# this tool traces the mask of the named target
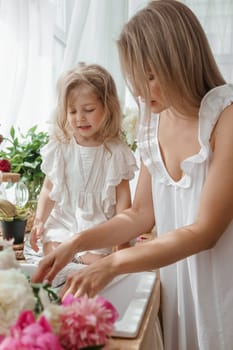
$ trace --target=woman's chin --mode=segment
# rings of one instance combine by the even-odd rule
[[[150,105],[151,112],[156,114],[162,112],[165,108],[166,107],[162,105],[155,101],[152,101]]]

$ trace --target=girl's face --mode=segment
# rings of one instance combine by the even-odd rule
[[[166,109],[167,107],[162,97],[160,86],[156,77],[153,73],[149,73],[148,76],[149,83],[150,97],[150,104],[151,112],[155,113],[159,113]]]
[[[90,92],[90,89],[81,87],[83,88],[73,90],[70,95],[68,99],[67,114],[67,118],[70,125],[73,131],[76,140],[79,144],[84,145],[91,146],[95,146],[99,144],[96,137],[105,119],[105,114],[104,107],[100,99],[94,93]]]

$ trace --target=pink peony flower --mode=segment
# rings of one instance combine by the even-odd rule
[[[10,162],[6,159],[1,159],[0,162],[0,171],[5,172],[10,172],[11,168],[11,166]]]
[[[67,306],[71,305],[78,299],[80,298],[75,298],[73,294],[68,294],[68,296],[67,294],[63,300],[62,299],[62,304],[63,306]]]
[[[109,310],[110,311],[112,316],[110,321],[113,323],[118,319],[119,315],[116,309],[115,308],[108,300],[101,296],[96,297],[96,299],[98,300],[96,301],[103,305],[104,308]]]
[[[65,349],[76,350],[91,346],[100,345],[104,345],[111,334],[113,329],[114,323],[118,316],[118,314],[112,304],[102,297],[88,298],[86,294],[83,298],[75,298],[69,294],[63,301],[63,313],[60,315],[61,325],[60,331],[58,335],[61,343]]]
[[[59,350],[63,350],[56,335],[52,333],[52,330],[50,325],[44,316],[41,316],[38,321],[31,310],[26,310],[21,313],[15,325],[11,327],[10,331],[10,335],[3,340],[0,345],[0,350]]]

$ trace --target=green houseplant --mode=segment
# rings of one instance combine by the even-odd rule
[[[1,229],[3,236],[3,238],[8,240],[13,239],[14,239],[14,244],[22,244],[24,241],[24,237],[27,220],[30,214],[30,209],[28,208],[22,208],[15,205],[9,201],[4,199],[0,199],[0,215]]]
[[[17,129],[13,126],[11,127],[9,137],[3,138],[2,147],[0,151],[0,159],[5,159],[9,161],[11,165],[11,171],[15,173],[19,173],[22,181],[25,183],[28,188],[29,192],[29,202],[31,206],[35,205],[43,183],[44,175],[41,170],[41,163],[42,161],[40,153],[40,149],[48,142],[49,136],[47,132],[37,130],[37,124],[29,129],[25,134],[21,132],[20,128]]]

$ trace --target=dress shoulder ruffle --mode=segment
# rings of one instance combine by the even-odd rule
[[[133,179],[138,168],[135,157],[131,149],[126,145],[122,143],[112,143],[108,145],[110,151],[106,176],[106,180],[104,189],[103,194],[103,199],[111,199],[111,204],[115,204],[115,187],[119,185],[122,180],[129,180]]]
[[[207,93],[202,100],[199,112],[199,125],[198,134],[199,142],[201,147],[199,153],[195,155],[184,160],[181,165],[183,171],[189,174],[195,164],[203,163],[207,158],[211,151],[210,141],[211,135],[216,124],[221,114],[224,110],[228,106],[233,103],[233,85],[229,84],[225,84],[214,88]]]
[[[56,202],[60,202],[61,205],[66,204],[68,197],[68,193],[66,185],[65,176],[65,167],[64,148],[67,148],[68,144],[63,144],[57,141],[52,140],[42,148],[41,151],[42,160],[41,169],[52,183],[53,187],[50,193],[50,198]]]

